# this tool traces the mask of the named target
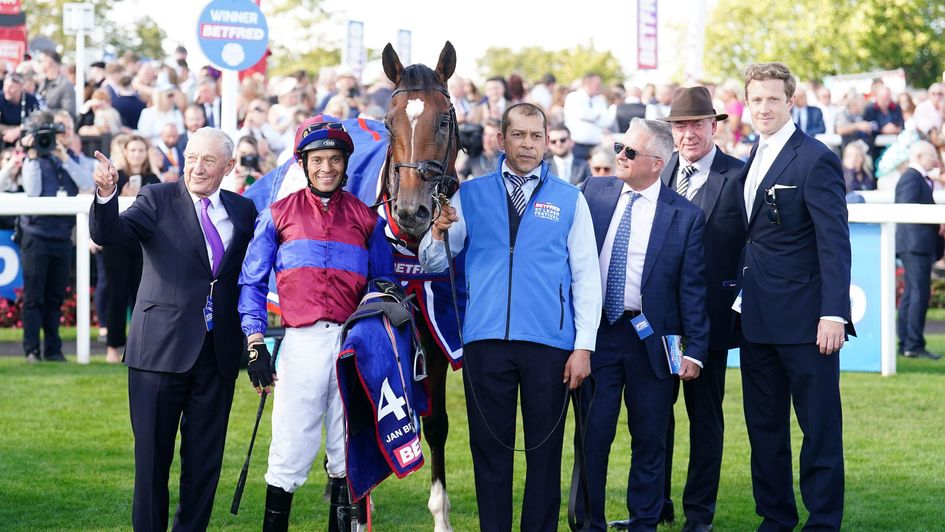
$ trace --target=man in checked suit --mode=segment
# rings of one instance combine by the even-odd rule
[[[739,346],[740,337],[734,331],[734,314],[731,308],[737,293],[736,282],[740,256],[744,245],[745,229],[741,216],[742,188],[736,178],[744,163],[720,151],[714,143],[717,121],[726,119],[728,115],[715,113],[709,92],[704,86],[676,90],[669,114],[664,120],[669,121],[677,150],[661,173],[663,183],[703,209],[706,218],[705,233],[705,259],[709,324],[710,329],[708,357],[700,378],[682,383],[689,422],[690,450],[687,480],[683,494],[683,506],[686,518],[682,532],[700,532],[711,530],[718,491],[722,459],[724,426],[722,403],[724,392],[728,350]],[[674,419],[671,411],[667,444],[665,517],[673,514],[670,489],[674,435]]]
[[[592,530],[606,530],[604,507],[608,459],[623,395],[628,409],[632,453],[627,496],[628,530],[655,531],[663,504],[667,432],[676,378],[670,371],[663,345],[663,335],[683,335],[688,345],[677,376],[687,381],[697,378],[707,359],[709,332],[707,313],[703,242],[704,218],[702,210],[665,186],[659,176],[673,152],[673,135],[665,122],[633,119],[621,142],[615,143],[617,177],[590,177],[583,187],[595,229],[605,298],[604,314],[597,336],[597,349],[590,363],[597,390],[584,390],[586,417],[585,451],[591,508],[577,507],[578,519],[590,521]],[[638,326],[642,317],[653,330]]]
[[[237,281],[257,212],[251,200],[218,188],[224,176],[234,168],[233,143],[223,131],[204,127],[190,137],[185,152],[183,181],[153,185],[143,188],[130,208],[119,215],[117,200],[117,171],[106,157],[96,151],[97,165],[93,175],[98,191],[90,212],[91,237],[102,245],[140,241],[144,255],[142,278],[132,317],[124,361],[127,365],[130,413],[135,442],[135,483],[132,519],[135,530],[166,530],[168,522],[168,479],[179,425],[181,436],[181,473],[179,502],[173,525],[174,530],[207,530],[222,463],[227,424],[238,368],[244,346],[237,305],[239,293]]]
[[[740,322],[745,341],[740,353],[746,422],[752,451],[751,466],[756,512],[763,518],[759,531],[792,531],[799,521],[793,489],[790,431],[791,401],[804,436],[800,454],[800,490],[809,515],[804,529],[839,530],[843,518],[844,470],[838,353],[848,334],[855,335],[850,319],[850,278],[851,256],[843,175],[838,157],[827,147],[798,130],[791,118],[795,81],[787,67],[780,63],[750,64],[745,73],[746,96],[753,124],[761,135],[738,179],[744,183],[743,219],[748,230],[741,271]]]

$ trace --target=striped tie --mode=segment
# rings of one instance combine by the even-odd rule
[[[686,197],[688,192],[690,183],[690,179],[696,171],[696,167],[693,165],[689,165],[684,168],[677,184],[677,191],[681,196]]]
[[[512,190],[510,194],[510,198],[515,209],[520,217],[521,217],[524,211],[526,203],[522,187],[528,180],[535,179],[535,176],[530,175],[524,176],[519,176],[508,172],[504,172],[504,176],[512,185]]]

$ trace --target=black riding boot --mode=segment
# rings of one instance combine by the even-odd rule
[[[276,486],[268,485],[267,490],[265,512],[263,526],[263,532],[284,532],[288,530],[289,517],[291,508],[293,493],[287,492]]]
[[[349,532],[353,530],[357,530],[358,514],[357,505],[351,502],[348,489],[347,480],[344,478],[330,478],[330,485],[331,489],[328,532]]]

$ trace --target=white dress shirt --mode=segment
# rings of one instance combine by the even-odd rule
[[[766,138],[763,134],[759,140],[759,145],[765,145],[764,150],[759,150],[761,157],[756,154],[748,173],[748,178],[753,180],[745,184],[745,192],[746,212],[751,215],[752,208],[757,190],[778,155],[797,128],[792,121],[788,120],[778,131]]]
[[[631,215],[629,244],[627,257],[626,282],[624,293],[624,310],[638,311],[643,310],[641,291],[642,275],[651,231],[660,190],[661,182],[657,179],[653,184],[641,191],[634,191],[628,184],[624,184],[604,240],[599,259],[602,291],[606,294],[606,287],[614,241],[619,223],[629,203],[631,192],[637,192],[642,195],[635,200]]]
[[[708,179],[711,166],[718,148],[714,146],[708,153],[698,160],[694,162],[689,162],[680,154],[675,183],[678,185],[683,175],[683,170],[690,165],[694,166],[696,170],[689,179],[689,185],[686,194],[686,199],[691,200],[704,185]]]
[[[232,222],[229,217],[227,212],[220,199],[220,189],[217,189],[209,198],[208,214],[212,223],[214,224],[221,238],[223,245],[225,251],[228,248],[232,240],[234,230]],[[192,193],[188,192],[193,203],[198,225],[204,235],[204,241],[206,248],[209,261],[212,266],[213,263],[213,254],[205,233],[201,222],[202,208],[199,197]],[[112,194],[106,197],[99,196],[96,191],[96,201],[100,204],[105,204],[118,194],[117,188]]]
[[[602,293],[600,287],[600,275],[597,258],[596,241],[590,212],[583,194],[578,194],[574,221],[569,231],[567,242],[569,264],[572,276],[571,287],[576,332],[574,348],[595,351],[597,330],[600,322],[602,304]],[[443,241],[432,239],[432,231],[427,231],[419,245],[418,256],[423,269],[428,272],[441,272],[447,269],[448,265]],[[467,234],[459,189],[450,200],[459,219],[451,225],[448,233],[451,253],[454,257],[463,249]],[[538,185],[538,178],[526,182],[521,189],[528,202]],[[540,176],[540,166],[526,175]],[[512,185],[503,177],[507,191],[511,192]],[[511,172],[504,161],[501,172]]]
[[[565,157],[552,156],[556,167],[558,177],[567,182],[572,182],[571,175],[573,156],[573,154],[569,154]]]

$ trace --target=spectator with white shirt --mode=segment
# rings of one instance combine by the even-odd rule
[[[605,135],[609,130],[613,120],[608,108],[608,104],[601,92],[602,81],[600,75],[593,73],[584,74],[581,87],[566,96],[564,107],[564,121],[570,132],[574,142],[573,153],[575,158],[587,160],[592,149],[603,141]]]
[[[913,123],[917,131],[923,134],[927,134],[933,130],[941,130],[943,123],[943,116],[945,116],[945,89],[941,83],[933,83],[928,89],[927,98],[915,107],[913,115]]]

